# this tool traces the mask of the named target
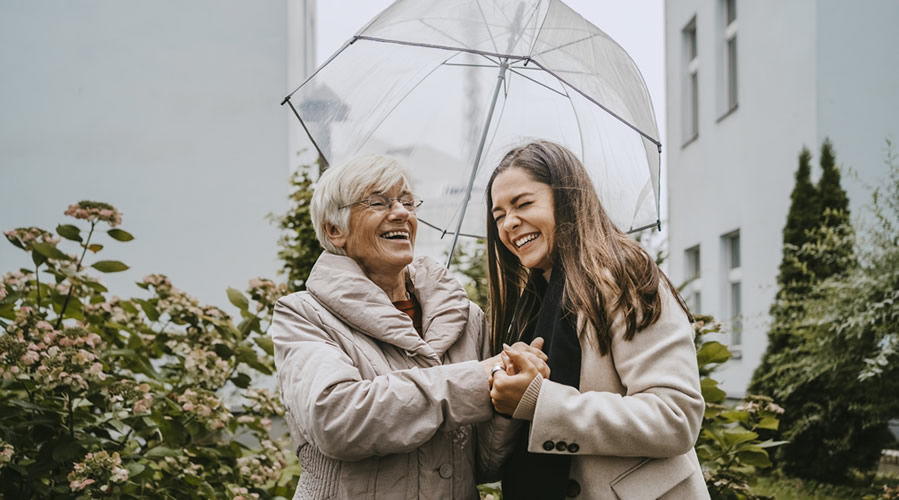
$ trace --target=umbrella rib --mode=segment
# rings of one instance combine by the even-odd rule
[[[483,8],[479,0],[475,0],[478,7],[479,12],[484,22],[484,25],[491,40],[491,44],[493,45],[495,51],[498,51],[498,47],[496,43],[496,40],[490,28],[490,25],[483,10]]]
[[[661,142],[646,133],[620,116],[585,93],[580,90],[569,82],[564,79],[554,72],[545,67],[537,61],[533,60],[534,64],[540,67],[549,74],[555,77],[564,84],[573,89],[590,101],[633,130],[656,145],[661,149]]]
[[[417,47],[438,49],[457,52],[463,52],[487,56],[491,56],[505,58],[516,61],[528,59],[523,56],[493,52],[435,44],[409,42],[407,41],[379,38],[367,36],[358,36],[357,39],[383,43],[387,43],[410,46]]]
[[[559,91],[535,79],[529,77],[510,68],[509,71],[530,81],[547,89],[548,90],[564,97],[570,97],[565,93]]]
[[[586,162],[585,145],[585,141],[583,135],[583,130],[580,122],[580,118],[577,112],[577,110],[572,100],[570,95],[566,89],[563,84],[563,89],[565,89],[565,95],[572,109],[572,112],[578,125],[577,128],[581,146],[581,159]]]
[[[547,11],[542,20],[536,34],[535,34],[533,42],[531,47],[528,52],[530,55],[536,47],[537,42],[540,38],[542,32],[548,17],[549,9],[548,6]],[[538,2],[538,7],[539,9],[539,4],[543,2]]]
[[[594,33],[586,37],[568,42],[564,44],[556,46],[552,48],[539,53],[532,56],[533,57],[538,57],[554,51],[560,50],[563,48],[597,37],[599,35]]]
[[[346,42],[336,51],[294,90],[285,97],[281,104],[282,105],[288,101],[290,97],[311,80],[325,67],[336,57],[356,41],[360,37],[354,37]]]

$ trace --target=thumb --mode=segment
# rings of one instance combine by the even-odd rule
[[[536,372],[536,368],[530,359],[526,355],[524,352],[506,347],[508,348],[504,348],[504,353],[509,357],[513,364],[517,367],[519,372],[528,372],[532,371]]]
[[[530,344],[530,346],[540,350],[542,350],[543,347],[545,342],[543,338],[541,337],[536,337]]]

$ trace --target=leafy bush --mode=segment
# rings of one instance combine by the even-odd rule
[[[777,430],[783,409],[766,396],[750,395],[734,408],[725,405],[726,393],[718,387],[718,382],[711,377],[712,372],[731,357],[729,350],[720,342],[704,339],[705,335],[719,332],[722,326],[709,316],[697,316],[694,323],[701,387],[706,406],[700,435],[696,445],[696,451],[704,471],[707,486],[713,499],[741,500],[767,498],[751,494],[750,489],[757,471],[772,466],[767,450],[784,443],[760,438],[760,432]]]
[[[285,287],[264,279],[252,280],[246,294],[230,288],[227,294],[242,316],[238,325],[218,307],[201,305],[159,273],[148,276],[136,284],[147,292],[144,298],[121,299],[113,296],[90,270],[119,273],[129,267],[117,260],[94,260],[108,242],[97,243],[101,228],[108,226],[107,239],[125,242],[133,237],[118,227],[122,216],[113,206],[96,202],[79,202],[65,212],[81,223],[58,225],[56,233],[81,254],[65,253],[60,237],[37,227],[19,228],[3,233],[11,243],[30,255],[34,267],[4,274],[0,285],[0,498],[91,498],[95,497],[136,498],[150,496],[161,498],[247,498],[292,495],[297,466],[268,435],[272,418],[284,412],[278,398],[268,390],[250,388],[250,381],[273,371],[272,342],[265,334],[275,300],[285,293]]]

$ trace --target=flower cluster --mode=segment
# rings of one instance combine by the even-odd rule
[[[253,484],[263,484],[269,481],[276,481],[280,476],[280,472],[286,465],[286,461],[283,451],[268,439],[261,442],[262,448],[261,453],[241,457],[237,459],[237,464],[238,470],[241,476],[247,479]]]
[[[248,489],[249,488],[229,483],[224,484],[227,495],[231,496],[232,500],[243,500],[258,499],[260,498],[258,493],[250,493]]]
[[[49,390],[62,386],[66,386],[77,391],[87,390],[90,382],[99,382],[107,379],[102,366],[93,351],[102,348],[104,344],[98,335],[79,326],[58,330],[45,320],[36,319],[29,308],[23,307],[18,312],[16,321],[7,327],[8,334],[0,337],[0,346],[3,350],[0,354],[0,378],[11,379],[25,373],[31,374],[33,380]]]
[[[10,444],[0,439],[0,470],[2,470],[6,465],[12,461],[12,457],[15,452],[15,448]]]
[[[181,404],[182,410],[193,415],[206,429],[215,431],[224,428],[227,423],[232,419],[232,414],[216,396],[213,392],[206,390],[195,391],[187,388],[182,394],[176,397],[176,401]]]
[[[142,414],[149,413],[153,400],[153,396],[149,383],[139,383],[133,380],[127,379],[120,379],[104,387],[101,391],[109,402],[111,409],[118,410],[124,410],[128,413],[137,415]]]
[[[122,483],[129,478],[129,471],[122,467],[122,461],[117,451],[110,455],[106,450],[93,453],[88,453],[82,462],[75,463],[72,471],[67,476],[70,488],[74,491],[81,491],[87,488],[97,489],[104,494],[108,493],[113,483]]]
[[[145,288],[153,288],[158,298],[156,308],[160,314],[167,315],[179,324],[187,323],[194,324],[202,320],[229,320],[230,316],[214,306],[200,306],[197,299],[173,286],[168,277],[158,274],[152,274],[143,278],[141,285]]]
[[[112,227],[118,226],[122,220],[122,213],[118,211],[115,207],[106,203],[93,201],[80,201],[80,202],[70,205],[64,213],[66,215],[71,216],[77,219],[85,220],[93,224],[100,221],[108,223]]]
[[[197,347],[192,349],[184,359],[184,367],[187,377],[195,381],[197,385],[214,388],[219,387],[225,384],[231,374],[231,364],[227,361],[223,359],[214,351],[205,349],[201,347]]]
[[[252,278],[249,282],[247,293],[256,303],[256,312],[258,313],[264,310],[272,310],[276,301],[283,296],[287,294],[287,287],[286,283],[277,284],[271,280],[260,278]]]
[[[27,251],[32,251],[34,243],[45,243],[55,247],[60,240],[45,230],[35,227],[21,227],[9,231],[3,232],[7,239],[14,245]]]
[[[275,415],[284,416],[285,410],[280,398],[270,390],[263,388],[255,388],[248,390],[245,396],[252,404],[244,404],[244,407],[250,412],[263,415]]]
[[[737,408],[738,410],[745,411],[754,415],[763,412],[771,413],[776,415],[780,415],[784,413],[784,408],[774,402],[770,397],[759,395],[748,395],[744,400]]]
[[[185,454],[174,456],[165,456],[160,464],[160,468],[162,472],[173,475],[178,477],[182,477],[199,479],[204,471],[200,465],[191,460],[195,455],[188,450],[184,450]]]
[[[123,308],[123,301],[117,297],[113,297],[106,301],[94,303],[87,303],[83,305],[84,315],[100,321],[92,321],[96,323],[108,324],[113,323],[123,327],[136,327],[142,325],[140,315],[134,307],[129,305],[129,309]]]

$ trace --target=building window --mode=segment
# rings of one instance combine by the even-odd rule
[[[683,121],[683,143],[686,144],[695,139],[698,135],[699,107],[699,85],[698,74],[699,64],[697,40],[696,19],[694,16],[689,23],[682,29],[683,51],[683,107],[682,111]]]
[[[684,298],[691,312],[695,314],[702,314],[700,270],[701,266],[700,246],[697,245],[685,250],[685,275]]]
[[[742,297],[741,284],[742,280],[740,238],[740,231],[735,231],[722,236],[723,262],[725,266],[724,299],[725,310],[723,316],[730,325],[730,347],[735,357],[739,357],[741,353],[743,324],[742,311]]]
[[[719,0],[721,5],[720,22],[721,43],[720,54],[720,93],[719,105],[722,117],[733,111],[738,106],[738,80],[737,19],[736,0]]]

